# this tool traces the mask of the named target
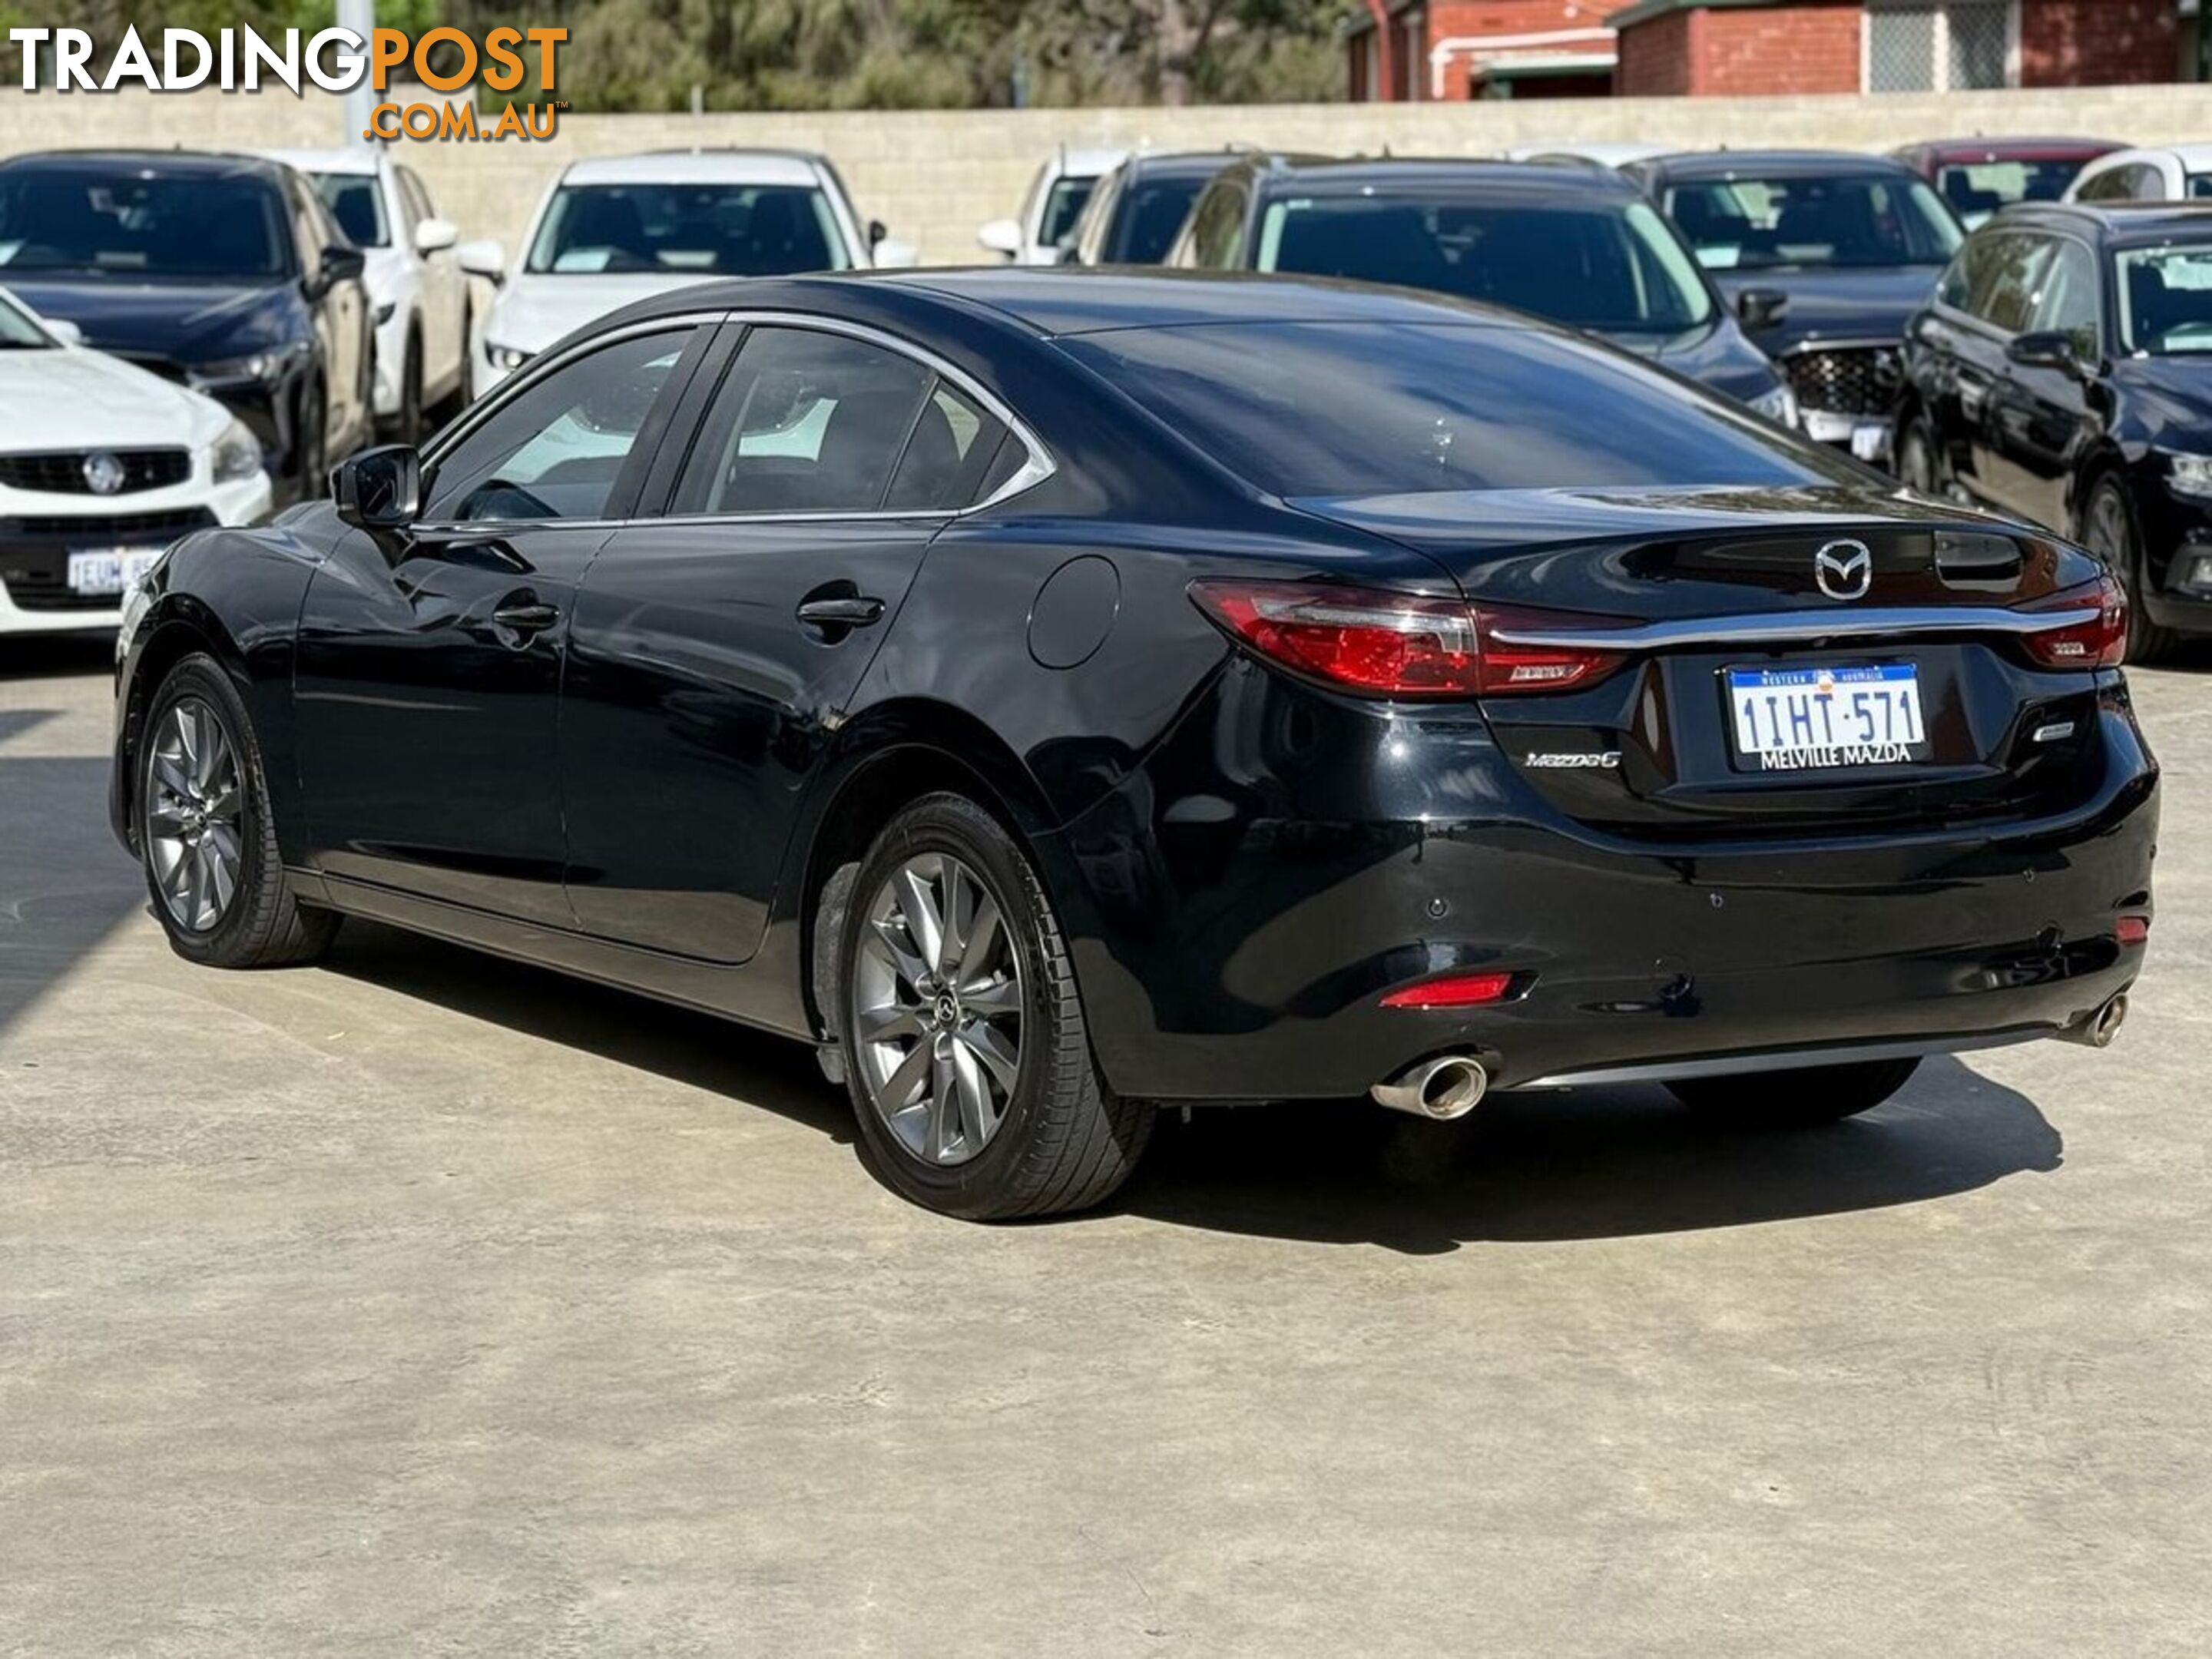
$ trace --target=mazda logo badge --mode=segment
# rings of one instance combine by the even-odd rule
[[[1832,600],[1851,601],[1864,598],[1871,587],[1873,575],[1871,550],[1864,543],[1853,539],[1839,539],[1823,545],[1814,556],[1814,574],[1820,591]]]
[[[125,481],[125,469],[118,456],[108,452],[94,452],[85,458],[82,466],[82,473],[87,486],[94,495],[112,495],[121,489]]]

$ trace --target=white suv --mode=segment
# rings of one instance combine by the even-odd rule
[[[381,148],[330,150],[265,150],[260,153],[292,167],[313,182],[344,234],[367,255],[363,279],[375,313],[374,412],[388,435],[412,443],[423,434],[425,412],[466,402],[471,306],[469,281],[455,258],[456,227],[437,214],[426,187],[411,167],[393,161]]]
[[[547,345],[635,300],[706,279],[913,264],[916,250],[890,239],[881,222],[860,220],[836,171],[823,156],[805,152],[732,149],[669,152],[580,161],[567,167],[541,199],[512,271],[497,242],[467,243],[459,252],[464,268],[501,285],[471,362],[474,392],[479,397]]]
[[[40,319],[0,289],[0,636],[115,628],[125,595],[174,538],[198,527],[250,524],[269,512],[272,493],[258,437],[216,401],[112,356],[80,346],[74,325]]]
[[[1064,258],[1064,243],[1073,234],[1077,222],[1100,179],[1122,164],[1129,152],[1120,149],[1073,149],[1060,144],[1033,177],[1017,217],[992,220],[980,228],[975,239],[980,246],[1019,264],[1056,264]]]

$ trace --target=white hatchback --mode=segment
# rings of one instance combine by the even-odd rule
[[[175,538],[198,527],[249,524],[269,513],[272,497],[258,438],[214,399],[77,343],[73,325],[41,319],[0,289],[0,635],[114,628],[129,590]]]
[[[459,252],[464,268],[501,285],[472,356],[473,392],[480,397],[531,357],[580,327],[639,299],[711,277],[779,275],[914,264],[915,249],[890,238],[881,222],[861,220],[834,167],[822,155],[797,151],[730,149],[667,152],[580,161],[568,167],[541,199],[512,271],[497,242],[467,243]]]

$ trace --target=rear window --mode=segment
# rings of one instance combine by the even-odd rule
[[[1804,449],[1753,416],[1595,345],[1546,333],[1474,325],[1291,323],[1200,325],[1111,331],[1062,340],[1063,346],[1152,412],[1262,489],[1288,496],[1513,489],[1813,484],[1834,481]]]

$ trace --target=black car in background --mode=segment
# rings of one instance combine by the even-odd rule
[[[1964,235],[1952,211],[1915,171],[1893,160],[1839,152],[1736,151],[1668,155],[1632,163],[1623,170],[1643,185],[1686,238],[1721,290],[1736,305],[1755,341],[1781,364],[1800,405],[1805,430],[1819,441],[1847,447],[1863,460],[1887,459],[1891,450],[1901,343],[1908,319],[1923,305]]]
[[[2146,660],[2171,651],[2185,635],[2212,631],[2212,207],[2041,205],[2008,209],[1972,234],[1908,331],[1899,459],[1904,478],[1923,491],[1948,493],[2075,537],[2105,556],[2130,592],[2130,655]]]
[[[200,532],[173,549],[126,622],[112,810],[176,951],[210,966],[307,960],[346,915],[368,916],[653,994],[813,1043],[848,1087],[872,1167],[912,1200],[969,1218],[1045,1212],[1098,1201],[1130,1172],[1158,1105],[1347,1097],[1447,1119],[1499,1089],[1656,1080],[1698,1107],[1770,1124],[1832,1120],[1886,1099],[1926,1054],[2044,1036],[2108,1037],[2149,928],[2157,780],[2113,660],[2125,623],[2094,557],[2022,526],[1887,488],[1851,461],[1585,337],[1507,312],[1345,283],[1038,269],[712,282],[641,301],[540,356],[416,454],[374,450],[338,468],[336,497],[263,531]]]
[[[1747,338],[1679,237],[1635,186],[1605,168],[1530,163],[1409,159],[1334,161],[1255,155],[1221,170],[1195,203],[1167,263],[1186,268],[1323,276],[1412,287],[1510,307],[1594,333],[1735,398],[1788,425],[1795,419],[1794,400],[1771,360]]]
[[[1068,262],[1084,264],[1158,264],[1164,260],[1191,207],[1204,185],[1235,159],[1237,151],[1133,155],[1097,182],[1070,239]]]
[[[259,438],[280,503],[322,490],[326,464],[372,438],[373,310],[361,280],[364,255],[345,240],[313,186],[289,168],[265,160],[191,152],[82,151],[39,152],[0,161],[0,281],[40,313],[76,323],[87,343],[218,398]]]

